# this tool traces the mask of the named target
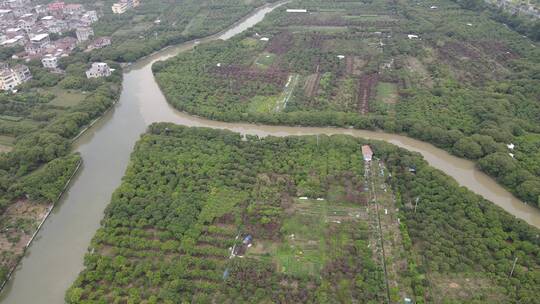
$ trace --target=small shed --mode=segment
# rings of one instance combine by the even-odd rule
[[[287,9],[286,12],[289,13],[307,13],[307,9]]]
[[[248,245],[252,243],[252,239],[253,239],[251,235],[248,235],[244,238],[243,243],[244,245]]]
[[[363,145],[362,148],[362,152],[364,160],[364,161],[368,162],[372,160],[373,156],[373,153],[370,146],[368,145]]]

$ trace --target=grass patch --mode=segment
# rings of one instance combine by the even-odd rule
[[[280,241],[261,241],[249,251],[249,255],[264,259],[269,259],[276,263],[278,271],[294,276],[319,276],[324,265],[341,254],[341,248],[350,241],[341,225],[353,225],[366,216],[356,216],[363,212],[358,204],[338,203],[333,201],[308,199],[310,200],[296,200],[290,210],[286,211],[288,215],[284,217],[280,231],[282,236]]]
[[[248,112],[257,113],[268,113],[277,112],[281,111],[286,108],[287,103],[291,97],[294,90],[297,84],[300,76],[295,74],[290,76],[288,81],[282,93],[278,95],[267,96],[263,96],[259,95],[252,98],[248,106]]]
[[[7,121],[18,122],[24,119],[23,117],[19,117],[6,115],[0,115],[0,119]]]
[[[277,103],[279,99],[279,96],[263,96],[260,95],[253,97],[249,105],[248,106],[248,112],[267,113],[273,112],[275,110]]]
[[[383,82],[379,82],[376,88],[377,92],[376,100],[383,103],[388,104],[394,104],[398,101],[397,87],[395,84],[391,83]]]
[[[488,278],[475,274],[458,273],[444,275],[444,274],[433,273],[429,277],[432,286],[431,293],[434,298],[450,301],[469,302],[473,300],[479,300],[486,303],[508,303],[508,299],[504,294],[504,290],[496,285]]]
[[[15,138],[13,137],[2,135],[0,135],[0,153],[9,152],[13,149],[13,145],[15,140]]]
[[[390,21],[394,20],[394,19],[387,15],[344,15],[346,16],[342,16],[345,20],[352,21]]]
[[[290,25],[289,30],[295,33],[296,33],[319,32],[325,34],[333,34],[346,32],[349,28],[345,26],[291,26]]]
[[[129,27],[124,27],[118,30],[114,33],[113,32],[113,36],[126,36],[144,32],[145,31],[149,29],[153,26],[153,22],[145,22],[141,23],[137,23]]]
[[[56,96],[50,103],[51,105],[63,107],[71,107],[77,105],[85,99],[86,95],[79,91],[73,90],[66,90],[58,88],[55,88],[50,91]]]
[[[255,61],[255,67],[263,69],[268,69],[274,62],[278,55],[266,52],[264,52],[259,55]]]
[[[243,39],[241,42],[242,45],[249,48],[253,48],[257,46],[259,42],[259,40],[250,37]]]

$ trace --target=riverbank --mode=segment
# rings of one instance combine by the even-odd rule
[[[224,43],[212,43],[153,65],[154,75],[168,102],[181,111],[218,121],[258,123],[270,125],[338,127],[386,131],[427,141],[459,157],[475,160],[479,169],[490,175],[520,199],[535,207],[540,207],[540,159],[535,150],[540,143],[540,107],[537,102],[540,91],[526,88],[536,86],[534,68],[522,70],[514,68],[518,58],[532,67],[538,63],[538,54],[531,42],[482,15],[470,16],[466,18],[476,26],[458,31],[463,37],[489,36],[494,39],[479,46],[474,42],[463,43],[447,37],[443,28],[426,34],[427,24],[435,25],[441,18],[455,29],[465,21],[459,16],[447,16],[446,12],[460,9],[449,0],[440,2],[438,10],[397,5],[398,12],[392,15],[391,21],[374,23],[374,28],[383,31],[376,35],[365,28],[367,22],[362,15],[351,16],[351,11],[360,10],[377,14],[390,14],[395,9],[383,2],[371,5],[347,3],[331,4],[321,1],[304,5],[310,14],[291,14],[281,10],[267,19],[264,23]],[[465,67],[453,55],[454,49],[477,48],[477,65]],[[428,61],[421,56],[404,51],[408,45],[430,53],[427,49],[435,48]],[[276,103],[287,90],[294,90],[286,109],[276,107]],[[436,72],[444,63],[462,74],[460,78]],[[424,38],[412,41],[400,33],[418,30]],[[494,62],[505,69],[504,77],[499,70],[484,71],[484,65]],[[333,22],[322,21],[329,14],[320,12],[338,7],[342,12],[332,13]],[[321,26],[340,25],[340,31],[319,33]],[[299,85],[291,89],[287,80],[294,74],[300,78]],[[401,35],[385,35],[387,27]],[[512,90],[492,89],[502,84]],[[497,41],[499,48],[485,48]],[[389,102],[387,96],[396,96]],[[380,54],[372,57],[370,52]]]
[[[148,76],[149,64],[143,64],[158,57],[176,53],[179,48],[185,48],[186,44],[175,47],[169,47],[166,51],[141,60],[124,69],[122,92],[118,102],[99,118],[92,121],[92,127],[86,127],[73,143],[73,149],[80,153],[84,164],[79,173],[75,176],[69,189],[55,208],[58,212],[50,213],[49,218],[40,230],[39,237],[35,238],[22,260],[21,267],[17,267],[0,296],[1,303],[32,303],[38,296],[41,303],[58,303],[63,302],[65,292],[83,266],[82,262],[92,236],[98,227],[106,205],[114,189],[118,186],[127,166],[128,158],[137,139],[146,130],[147,124],[140,111],[141,93],[147,88],[140,83],[152,85],[153,81],[148,82],[136,80],[133,84],[134,76],[141,75],[141,67]],[[248,27],[261,20],[273,8],[266,6],[255,11],[233,30]],[[143,98],[148,102],[155,102],[158,96]],[[190,48],[196,45],[197,40],[187,44]],[[229,30],[217,34],[228,35]]]
[[[56,204],[68,189],[74,176],[78,173],[83,161],[80,160],[60,193],[54,201],[47,205],[38,206],[39,204],[32,202],[27,199],[25,200],[21,199],[13,205],[8,208],[8,209],[2,217],[6,217],[10,220],[17,219],[21,219],[21,215],[26,215],[24,219],[28,221],[32,221],[38,224],[37,226],[27,241],[23,235],[20,241],[12,248],[16,254],[15,260],[11,262],[11,266],[5,279],[0,286],[0,293],[9,281],[13,273],[23,258],[28,248],[32,243],[45,222],[48,219]],[[3,230],[0,234],[0,238],[4,238],[3,234],[7,232]],[[42,212],[39,210],[45,208]],[[30,211],[30,213],[28,209],[34,209]],[[31,217],[35,215],[35,219]],[[2,244],[6,244],[3,241]]]
[[[76,140],[73,149],[80,152],[84,165],[54,212],[30,247],[27,255],[0,296],[1,303],[33,303],[37,297],[41,303],[63,303],[66,289],[72,285],[77,275],[83,268],[83,257],[88,251],[88,246],[103,217],[103,213],[114,191],[119,186],[127,168],[134,144],[153,122],[171,122],[182,125],[226,129],[246,135],[267,136],[285,136],[327,134],[345,134],[372,139],[383,140],[406,149],[420,153],[429,164],[451,176],[461,185],[499,205],[512,214],[540,228],[540,213],[516,199],[486,175],[474,168],[472,162],[452,156],[430,144],[399,135],[341,128],[301,128],[257,125],[242,123],[225,123],[194,117],[177,111],[166,102],[154,79],[151,68],[153,62],[165,59],[192,48],[197,45],[196,41],[173,47],[137,62],[124,70],[122,94],[117,105]],[[242,31],[263,19],[264,15],[273,9],[269,8],[254,13],[244,22],[225,35]]]

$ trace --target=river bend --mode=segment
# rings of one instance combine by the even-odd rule
[[[122,92],[119,102],[100,120],[76,141],[75,149],[82,154],[83,166],[72,182],[71,186],[48,218],[9,282],[0,296],[1,303],[23,304],[30,303],[63,303],[65,292],[83,268],[83,258],[92,237],[99,226],[104,210],[110,199],[112,193],[119,185],[128,164],[130,155],[135,143],[150,123],[158,122],[172,122],[180,125],[226,129],[244,134],[264,136],[270,135],[277,136],[323,134],[343,134],[386,141],[409,150],[421,153],[429,164],[451,176],[461,185],[493,202],[510,213],[536,227],[540,227],[540,211],[520,201],[485,174],[476,169],[473,162],[455,157],[430,144],[399,135],[370,131],[334,128],[290,127],[218,122],[192,116],[177,111],[168,104],[154,79],[151,69],[153,63],[191,49],[199,43],[217,39],[228,39],[261,21],[266,14],[279,5],[273,5],[259,9],[224,32],[202,39],[167,48],[141,60],[125,69]]]

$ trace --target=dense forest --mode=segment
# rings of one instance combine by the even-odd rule
[[[385,303],[389,294],[392,302],[400,302],[405,294],[417,303],[535,303],[540,286],[540,242],[538,230],[511,216],[498,207],[465,189],[439,171],[428,166],[421,156],[382,142],[364,140],[342,135],[263,138],[204,128],[190,128],[161,123],[153,125],[137,144],[122,184],[114,193],[101,227],[95,235],[85,258],[85,269],[65,295],[67,303],[275,303],[348,303],[352,302]],[[383,223],[382,230],[386,255],[382,265],[378,229],[371,210],[379,205],[389,209],[378,214],[396,226],[399,236],[389,241],[391,230]],[[376,157],[372,164],[364,164],[361,152],[362,144],[371,144]],[[396,217],[385,217],[386,211],[397,209]],[[510,277],[515,257],[516,265]]]
[[[272,13],[261,23],[246,33],[226,42],[221,41],[199,46],[195,50],[153,65],[156,78],[169,102],[180,110],[218,120],[317,126],[325,125],[384,130],[408,135],[431,143],[461,157],[477,160],[477,165],[526,202],[540,207],[540,85],[540,50],[537,43],[515,32],[489,15],[466,9],[449,0],[439,1],[436,6],[427,1],[396,1],[326,2],[306,0],[290,3]],[[286,7],[308,9],[308,13],[287,13]]]

